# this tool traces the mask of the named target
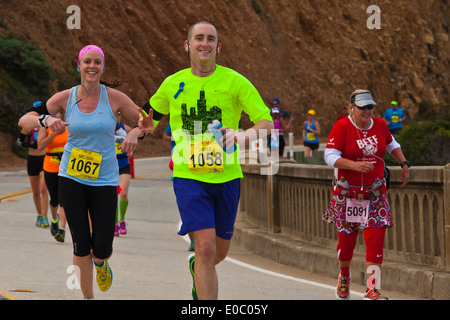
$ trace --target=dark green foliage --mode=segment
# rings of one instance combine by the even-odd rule
[[[46,61],[44,56],[35,46],[17,39],[11,34],[9,38],[0,37],[0,125],[1,131],[18,134],[20,130],[17,124],[19,119],[32,105],[33,101],[48,99],[50,94],[49,88],[52,72],[50,65]],[[13,145],[13,151],[20,156],[26,156],[26,149]]]
[[[46,61],[44,56],[35,46],[16,39],[8,39],[0,37],[0,63],[2,70],[8,74],[10,78],[21,83],[31,94],[42,96],[49,96],[49,84],[51,77],[51,67]]]
[[[49,86],[52,74],[50,65],[46,61],[44,55],[39,51],[37,47],[14,38],[6,38],[0,37],[0,127],[2,131],[18,133],[19,129],[17,125],[18,118],[29,108],[35,100],[46,100],[49,96]]]
[[[444,165],[450,162],[450,105],[445,105],[437,109],[432,107],[429,103],[425,102],[420,105],[419,113],[417,117],[420,121],[412,123],[401,131],[400,135],[395,138],[400,144],[405,157],[410,161],[412,165],[420,166],[433,165]],[[386,158],[387,165],[399,165],[389,154]]]

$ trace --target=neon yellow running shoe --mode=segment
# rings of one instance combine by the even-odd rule
[[[195,255],[191,255],[189,259],[189,267],[192,278],[193,283],[192,286],[192,290],[191,292],[193,300],[198,300],[198,298],[195,286],[194,275],[194,271]]]
[[[96,269],[96,279],[99,289],[103,291],[107,291],[110,287],[112,283],[113,278],[113,274],[111,269],[107,260],[104,260],[102,264],[101,265],[97,265],[94,260],[94,264]]]

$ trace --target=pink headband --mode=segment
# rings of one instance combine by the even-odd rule
[[[82,57],[86,52],[91,51],[95,51],[100,53],[103,58],[105,65],[105,57],[103,52],[101,48],[95,45],[87,45],[87,46],[80,50],[78,58],[78,64],[79,66]]]

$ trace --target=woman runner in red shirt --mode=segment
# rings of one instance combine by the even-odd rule
[[[350,284],[351,276],[349,269],[358,234],[360,229],[364,230],[364,237],[366,245],[367,289],[364,299],[387,299],[378,291],[379,285],[372,274],[373,271],[375,276],[379,274],[383,256],[384,237],[386,228],[392,226],[390,209],[387,199],[386,181],[384,177],[385,168],[383,158],[386,149],[402,166],[400,177],[404,187],[409,179],[409,163],[405,158],[399,145],[390,133],[384,119],[373,118],[373,109],[376,105],[369,91],[359,89],[352,93],[350,101],[350,111],[349,116],[336,122],[329,135],[324,157],[327,164],[334,169],[336,178],[333,188],[333,197],[328,208],[323,215],[323,219],[327,222],[336,224],[339,239],[337,250],[341,271],[339,275],[336,296],[340,299],[348,299],[350,295]]]

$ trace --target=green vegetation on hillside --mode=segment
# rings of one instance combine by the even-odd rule
[[[447,104],[437,109],[427,102],[422,102],[416,120],[403,129],[400,134],[396,139],[400,144],[405,157],[410,161],[412,165],[418,166],[437,165],[444,165],[450,162],[450,105]],[[398,165],[391,156],[387,155],[386,160],[386,165]]]
[[[0,127],[2,131],[16,133],[18,129],[17,126],[17,120],[32,104],[36,100],[43,100],[49,97],[49,88],[52,72],[51,67],[47,62],[44,56],[36,46],[17,39],[0,37]]]

